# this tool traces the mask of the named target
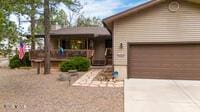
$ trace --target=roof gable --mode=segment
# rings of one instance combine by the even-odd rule
[[[129,9],[114,15],[106,18],[104,19],[103,20],[104,25],[108,28],[107,29],[112,32],[113,22],[116,20],[129,15],[145,9],[159,4],[167,1],[171,1],[169,0],[151,0],[145,3]],[[194,3],[200,3],[200,0],[183,0],[186,1]]]

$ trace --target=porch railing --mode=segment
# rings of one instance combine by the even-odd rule
[[[57,60],[62,59],[66,59],[71,57],[80,56],[90,58],[92,58],[94,54],[94,50],[77,50],[67,49],[62,52],[61,52],[57,49],[53,49],[55,50],[51,50],[50,53],[51,59],[55,59],[53,60],[59,59]],[[30,53],[30,60],[37,59],[44,59],[45,55],[45,51],[43,50],[31,50]]]
[[[106,48],[105,53],[105,57],[112,57],[112,48]]]

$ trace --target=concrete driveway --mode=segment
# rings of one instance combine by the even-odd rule
[[[180,81],[174,80],[160,80],[140,79],[127,79],[129,80],[125,80],[125,88],[124,86],[125,92],[125,112],[200,112],[200,81],[186,81],[178,80]]]

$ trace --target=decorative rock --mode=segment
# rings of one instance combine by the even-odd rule
[[[63,81],[71,81],[71,76],[70,75],[62,74],[64,73],[60,74],[58,80]]]
[[[76,73],[78,71],[76,70],[68,70],[69,73]]]
[[[77,76],[78,78],[79,74],[80,73],[71,73],[72,78],[73,76]]]

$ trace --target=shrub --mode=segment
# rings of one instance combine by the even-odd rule
[[[17,56],[15,56],[10,60],[9,65],[9,66],[11,69],[18,68],[22,65],[21,64],[20,60],[15,57]]]
[[[77,63],[76,67],[78,71],[87,71],[88,70],[90,66],[90,62],[89,59],[81,57],[75,59],[76,61],[76,65]]]
[[[22,66],[26,67],[30,67],[31,65],[31,61],[29,59],[29,54],[30,53],[26,52],[22,62],[23,62]]]
[[[20,60],[18,56],[18,54],[12,57],[9,62],[9,67],[13,69],[16,68],[23,67],[27,67],[31,66],[31,63],[29,59],[29,54],[27,53],[25,53],[25,55],[23,59],[24,60]]]
[[[84,57],[74,57],[72,58],[71,58],[66,61],[61,63],[60,68],[61,71],[63,72],[67,72],[69,70],[74,70],[83,71],[87,71],[90,67],[90,63],[89,59],[88,59]]]
[[[68,70],[75,70],[76,68],[75,64],[71,61],[67,60],[69,61],[62,62],[60,66],[60,70],[63,72],[68,72]]]

